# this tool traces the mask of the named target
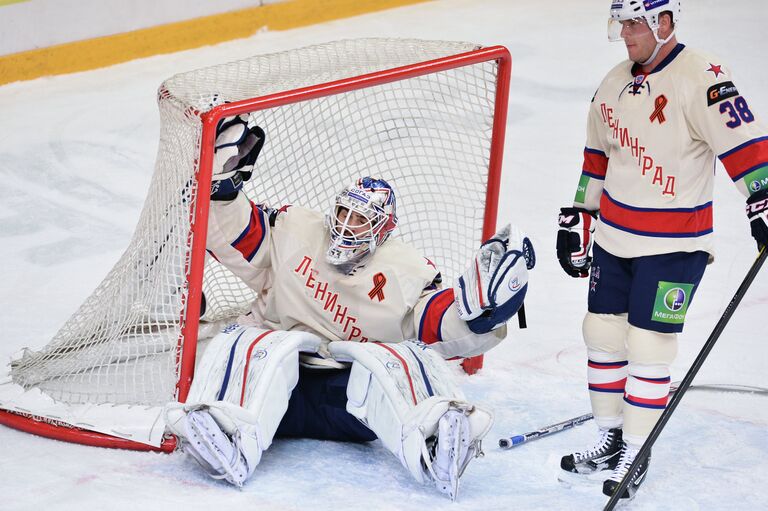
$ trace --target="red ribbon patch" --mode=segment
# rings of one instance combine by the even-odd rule
[[[383,289],[387,281],[387,280],[384,274],[380,272],[373,276],[373,281],[374,287],[369,291],[368,295],[371,300],[377,298],[379,302],[383,301],[385,297],[383,291]]]
[[[649,119],[650,119],[651,123],[658,118],[659,124],[663,124],[666,119],[663,109],[667,106],[668,102],[667,98],[662,94],[655,99],[655,108]]]

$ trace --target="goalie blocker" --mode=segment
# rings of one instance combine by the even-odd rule
[[[254,472],[263,452],[270,446],[288,409],[292,393],[299,379],[299,352],[316,353],[324,341],[309,333],[265,330],[259,328],[232,325],[214,338],[203,357],[186,404],[172,403],[166,406],[165,417],[169,430],[180,438],[182,449],[190,454],[211,477],[241,487]],[[481,441],[491,427],[492,414],[468,403],[461,392],[453,383],[446,363],[438,354],[422,343],[407,341],[393,344],[373,343],[330,342],[328,349],[336,359],[352,363],[348,378],[346,411],[368,427],[399,460],[417,482],[433,484],[452,499],[458,495],[459,479],[472,458],[480,454]]]

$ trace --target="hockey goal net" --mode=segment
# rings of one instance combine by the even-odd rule
[[[494,233],[511,61],[505,47],[482,47],[469,43],[404,40],[365,39],[336,42],[237,61],[177,75],[162,83],[158,93],[161,133],[155,171],[136,231],[125,253],[99,286],[43,349],[27,350],[10,364],[10,377],[0,388],[0,423],[48,436],[84,443],[131,448],[171,448],[159,412],[165,402],[185,399],[193,374],[198,340],[211,335],[205,329],[248,310],[254,292],[206,254],[205,243],[215,125],[223,117],[250,112],[268,136],[254,175],[244,188],[250,199],[273,206],[292,203],[326,211],[340,187],[365,174],[387,179],[398,192],[399,237],[421,249],[442,271],[447,286],[463,270],[482,239]],[[464,362],[470,372],[480,366],[476,359]]]

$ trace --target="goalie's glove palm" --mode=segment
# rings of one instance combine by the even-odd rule
[[[557,235],[556,248],[557,256],[561,266],[567,274],[573,277],[588,277],[592,259],[590,254],[591,250],[596,214],[583,208],[568,207],[561,208],[558,220],[559,230]]]
[[[233,200],[245,182],[251,177],[256,160],[263,146],[265,139],[264,131],[258,126],[248,127],[248,116],[244,114],[238,116],[222,119],[217,127],[217,135],[215,145],[211,193],[211,200]]]
[[[527,290],[528,270],[535,266],[535,253],[531,242],[515,227],[507,225],[481,245],[468,269],[458,278],[454,287],[454,293],[459,316],[462,320],[467,321],[469,328],[476,333],[486,333],[502,325],[515,314],[522,304]]]

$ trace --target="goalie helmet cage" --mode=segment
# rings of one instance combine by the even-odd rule
[[[266,131],[266,143],[245,192],[253,201],[275,207],[293,203],[326,212],[339,188],[362,175],[387,178],[398,194],[400,224],[395,234],[418,248],[440,268],[447,286],[465,268],[480,243],[495,232],[511,66],[510,53],[502,46],[483,47],[470,43],[390,39],[365,39],[340,41],[251,58],[180,74],[165,81],[158,90],[161,130],[156,167],[142,213],[129,247],[99,286],[42,350],[26,350],[10,364],[10,380],[0,384],[0,423],[40,435],[83,444],[145,450],[173,450],[176,439],[163,436],[162,405],[172,400],[184,401],[192,381],[198,341],[223,320],[247,312],[255,293],[205,252],[215,127],[222,118],[245,113]],[[483,365],[481,356],[462,363],[469,374]],[[143,429],[154,429],[153,433],[140,432],[131,423],[137,413]]]

